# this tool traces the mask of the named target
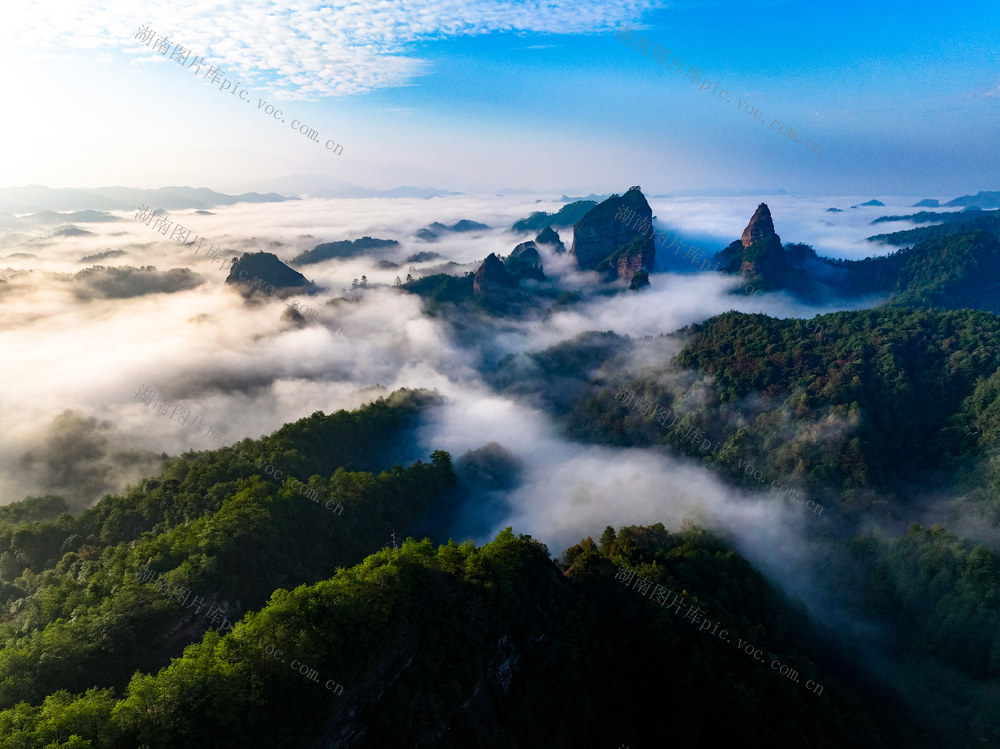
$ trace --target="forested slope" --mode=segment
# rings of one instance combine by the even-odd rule
[[[395,528],[402,532],[450,489],[455,480],[447,453],[436,453],[431,461],[377,472],[344,470],[349,461],[373,463],[431,399],[426,394],[402,392],[353,413],[315,414],[260,440],[245,440],[237,448],[182,455],[159,476],[118,496],[108,496],[76,518],[65,512],[54,520],[0,524],[4,614],[0,623],[0,706],[8,707],[21,700],[35,701],[59,689],[78,691],[91,687],[124,687],[133,671],[158,669],[206,630],[262,606],[277,587],[325,580],[340,567],[354,564],[385,543]],[[162,590],[140,581],[136,575],[147,569],[161,577]],[[297,481],[274,480],[270,464]],[[16,516],[17,504],[5,513]]]
[[[555,747],[619,745],[802,747],[932,745],[907,728],[897,706],[850,675],[805,618],[740,557],[705,532],[691,529],[673,535],[659,526],[606,531],[599,547],[588,539],[567,552],[565,574],[552,563],[544,546],[506,530],[486,546],[406,542],[400,549],[386,549],[320,583],[276,592],[266,606],[222,637],[213,630],[157,675],[136,674],[123,695],[110,690],[53,695],[37,708],[24,704],[0,714],[0,747],[42,746],[79,747],[205,747],[400,746]],[[725,629],[713,635],[704,627],[702,615]],[[684,600],[660,603],[667,589]]]

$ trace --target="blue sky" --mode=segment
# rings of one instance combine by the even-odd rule
[[[516,186],[555,192],[609,192],[640,183],[647,193],[722,190],[788,190],[799,193],[906,194],[936,197],[1000,188],[1000,3],[971,1],[953,9],[927,3],[639,3],[630,1],[505,3],[446,0],[327,4],[262,0],[156,3],[114,8],[91,0],[56,0],[38,10],[19,5],[0,10],[0,35],[8,104],[0,162],[6,185],[37,183],[59,186],[191,184],[224,190],[280,175],[317,173],[376,188],[412,184],[476,193]],[[220,67],[247,88],[250,99],[243,103],[133,39],[143,23]],[[683,57],[685,71],[694,64],[729,103],[614,39],[622,22]],[[336,157],[289,127],[297,118],[344,147]],[[287,119],[282,123],[257,108],[259,98],[277,104]],[[799,145],[771,127],[775,121],[799,131]],[[809,139],[822,145],[820,155],[804,147]],[[740,99],[758,111],[756,116],[738,109]]]

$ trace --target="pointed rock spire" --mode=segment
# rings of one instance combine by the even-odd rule
[[[769,209],[766,203],[760,203],[750,221],[741,236],[742,245],[745,249],[759,240],[773,236],[777,236]]]

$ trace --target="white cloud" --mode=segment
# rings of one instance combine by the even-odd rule
[[[634,337],[658,336],[730,309],[810,316],[817,311],[797,304],[776,311],[780,293],[757,298],[733,292],[736,281],[721,274],[653,274],[650,290],[594,297],[549,315],[544,322],[510,318],[462,330],[423,313],[420,299],[388,286],[409,270],[406,258],[417,251],[438,251],[445,259],[416,264],[416,275],[447,259],[473,269],[490,251],[505,254],[531,234],[513,234],[504,228],[535,210],[554,210],[560,204],[524,196],[455,196],[431,199],[306,200],[214,207],[209,216],[179,209],[168,217],[227,252],[269,250],[285,261],[322,242],[368,235],[401,241],[379,256],[402,267],[379,269],[373,256],[301,266],[302,273],[327,291],[297,298],[317,313],[304,328],[282,319],[283,301],[272,296],[251,307],[223,283],[227,272],[123,212],[121,222],[85,224],[91,235],[54,238],[48,226],[0,233],[8,253],[27,252],[34,257],[4,258],[0,276],[0,344],[8,363],[0,397],[6,428],[0,440],[0,505],[33,494],[67,490],[43,484],[47,468],[26,473],[21,462],[25,453],[53,454],[52,434],[75,440],[79,434],[109,447],[102,461],[77,461],[80,475],[97,477],[76,493],[88,500],[156,471],[145,462],[123,463],[115,449],[173,453],[212,448],[212,442],[134,399],[142,384],[220,432],[225,443],[267,433],[318,410],[351,409],[401,387],[436,389],[447,401],[424,430],[420,455],[441,447],[456,456],[496,440],[526,461],[525,481],[498,522],[524,525],[557,548],[612,523],[672,521],[689,516],[718,527],[770,521],[764,496],[741,498],[704,470],[657,453],[565,444],[543,413],[487,386],[482,373],[505,354],[539,350],[588,330],[611,330]],[[85,267],[82,256],[110,250],[125,253],[100,262],[109,265],[155,265],[160,271],[189,266],[205,279],[197,288],[121,299],[77,299],[72,275]],[[692,215],[714,218],[721,235],[738,236],[755,201],[736,207],[728,199],[657,203],[662,213],[675,211],[681,225]],[[494,228],[428,243],[414,238],[415,231],[433,221],[450,224],[460,219],[478,220]],[[545,255],[545,271],[567,288],[592,283],[585,273],[570,272],[568,258]],[[637,350],[635,365],[666,360],[681,342],[655,337]],[[340,290],[364,273],[374,286],[345,301]],[[852,241],[869,227],[859,220],[843,228]],[[796,227],[809,227],[808,209],[796,217]],[[91,435],[89,419],[107,423]],[[559,229],[564,243],[571,244],[572,232]],[[558,521],[572,507],[573,524]],[[551,499],[542,507],[531,504],[540,495]],[[825,201],[817,201],[812,213],[822,215]],[[786,511],[800,523],[801,507]],[[59,419],[69,409],[82,417]]]
[[[152,3],[137,8],[115,3],[95,6],[92,0],[55,0],[42,6],[35,4],[6,11],[0,26],[0,41],[25,53],[60,56],[59,49],[95,50],[110,45],[147,62],[155,53],[134,38],[139,27],[143,24],[240,78],[245,85],[268,84],[282,100],[345,95],[405,84],[427,70],[427,61],[405,54],[413,43],[507,31],[558,34],[603,33],[661,3],[626,0],[583,2],[529,0],[525,2],[438,0],[318,3],[302,0],[279,3],[270,0]]]

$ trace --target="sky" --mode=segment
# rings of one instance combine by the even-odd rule
[[[6,115],[0,123],[0,186],[40,184],[56,187],[191,185],[236,192],[285,175],[320,174],[379,189],[409,184],[479,194],[522,188],[544,193],[601,194],[639,183],[647,194],[790,191],[800,195],[885,194],[943,198],[998,188],[1000,116],[1000,4],[970,1],[952,11],[924,2],[810,4],[797,2],[468,2],[437,0],[320,3],[231,0],[134,3],[89,0],[9,1],[0,6],[0,46]],[[640,52],[639,37],[660,48],[660,59]],[[295,120],[318,132],[316,142],[292,128]],[[615,36],[626,26],[635,33],[626,44]],[[161,36],[169,48],[154,50]]]

